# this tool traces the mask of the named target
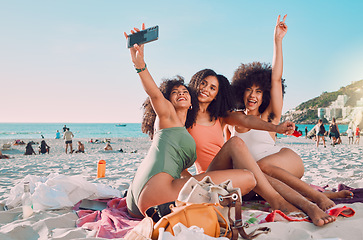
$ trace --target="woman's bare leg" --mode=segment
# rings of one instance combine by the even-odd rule
[[[295,204],[295,206],[299,208],[305,212],[316,226],[321,226],[327,224],[336,220],[336,217],[332,216],[329,215],[319,208],[319,207],[302,196],[297,192],[296,191],[285,184],[274,178],[269,176],[266,176],[273,187],[288,201]]]
[[[268,156],[257,161],[257,163],[263,172],[269,175],[270,172],[273,171],[274,167],[278,167],[283,169],[299,179],[303,177],[304,173],[304,165],[302,160],[300,156],[292,150],[288,148],[282,148],[278,153],[272,154]]]
[[[240,138],[236,137],[231,137],[223,146],[219,152],[215,157],[209,166],[207,172],[212,171],[226,169],[246,169],[252,172],[256,178],[257,184],[253,191],[255,192],[265,199],[271,206],[275,210],[280,210],[286,213],[294,212],[299,210],[294,206],[283,198],[271,185],[253,158],[244,142]]]
[[[303,175],[304,171],[303,163],[300,157],[292,150],[287,148],[283,148],[277,153],[266,157],[262,159],[257,162],[261,169],[264,173],[285,183],[306,197],[310,199],[314,202],[325,211],[336,204],[329,199],[338,198],[346,198],[354,196],[350,191],[346,191],[346,190],[334,193],[325,194],[315,190],[311,186],[300,180]]]
[[[174,179],[171,175],[162,172],[155,175],[147,182],[139,196],[138,203],[138,207],[140,212],[144,214],[149,207],[176,200],[180,191],[184,185],[189,179],[188,177],[178,179]],[[195,178],[199,181],[203,179],[206,176],[210,176],[212,180],[215,184],[221,183],[229,179],[232,180],[233,186],[241,189],[242,195],[246,194],[252,190],[256,186],[256,181],[253,174],[249,171],[240,169],[227,169],[229,170],[213,171],[193,176]]]

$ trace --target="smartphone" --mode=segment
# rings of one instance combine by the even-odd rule
[[[103,209],[107,208],[107,204],[106,202],[102,202],[93,200],[83,199],[79,207],[79,209],[90,210],[98,211],[102,211]]]
[[[154,26],[146,29],[139,32],[136,32],[133,34],[128,35],[128,42],[127,40],[128,48],[134,47],[133,46],[134,44],[138,44],[138,45],[147,43],[158,39],[159,28],[158,26]]]

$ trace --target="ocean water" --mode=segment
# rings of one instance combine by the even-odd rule
[[[297,129],[300,130],[303,132],[303,136],[305,136],[305,127],[307,127],[308,132],[312,129],[313,129],[315,125],[311,124],[303,125],[305,124],[297,124],[295,125],[299,128]],[[348,125],[338,125],[339,131],[341,133],[345,133],[347,131],[348,127]],[[331,124],[324,124],[324,126],[327,132],[328,130],[329,132],[329,125]]]
[[[126,127],[118,127],[116,123],[70,123],[66,124],[77,138],[114,138],[137,137],[149,137],[141,131],[141,123],[126,123]],[[40,139],[42,134],[46,138],[55,138],[56,129],[62,133],[64,124],[60,123],[0,123],[0,139]],[[297,124],[298,130],[302,131],[305,136],[305,128],[306,126],[309,132],[315,125],[309,125]],[[341,133],[346,132],[348,128],[348,125],[339,125],[339,129]],[[329,130],[329,125],[325,125],[326,130]],[[279,137],[283,137],[281,134]]]
[[[116,123],[67,123],[66,125],[73,133],[77,138],[107,138],[144,137],[148,136],[141,131],[141,123],[126,123],[126,127],[120,127],[116,126]],[[60,123],[0,123],[0,139],[40,139],[42,134],[46,138],[55,138],[56,130],[58,130],[63,134],[63,128],[64,124]]]

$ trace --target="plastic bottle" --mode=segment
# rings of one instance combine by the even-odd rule
[[[97,173],[97,178],[101,178],[105,177],[106,163],[106,161],[105,160],[101,160],[98,162]]]
[[[25,219],[29,217],[33,214],[32,198],[31,196],[29,182],[24,182],[24,192],[22,196],[22,203],[23,215],[23,219]]]

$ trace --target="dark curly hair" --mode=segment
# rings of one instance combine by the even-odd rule
[[[199,104],[197,98],[196,92],[188,87],[184,83],[184,78],[180,76],[175,77],[170,79],[163,79],[161,84],[159,88],[163,95],[167,100],[170,100],[170,96],[171,92],[174,87],[185,86],[189,92],[191,99],[192,108],[188,110],[187,118],[185,124],[186,128],[190,127],[194,124],[198,110],[199,110]],[[142,106],[144,109],[142,123],[142,132],[148,134],[152,140],[153,139],[154,131],[154,125],[156,117],[156,114],[153,108],[149,97],[147,97]]]
[[[264,112],[270,103],[271,95],[270,96],[271,86],[271,79],[272,69],[271,64],[267,63],[253,62],[254,63],[242,64],[236,70],[232,79],[232,86],[236,101],[237,107],[241,109],[245,109],[245,105],[243,101],[243,95],[246,89],[255,85],[260,87],[263,92],[263,96],[262,103],[259,108],[259,112],[262,113]],[[285,79],[281,79],[282,87],[282,94],[285,95]],[[274,114],[272,112],[272,120]]]
[[[197,92],[199,91],[199,87],[203,79],[209,76],[214,76],[218,79],[219,85],[219,90],[215,100],[214,99],[208,107],[207,110],[210,114],[211,118],[210,120],[216,119],[220,117],[225,117],[228,111],[232,110],[234,107],[234,102],[232,89],[230,83],[226,77],[217,73],[210,69],[204,69],[194,74],[191,79],[188,86],[192,89]]]

